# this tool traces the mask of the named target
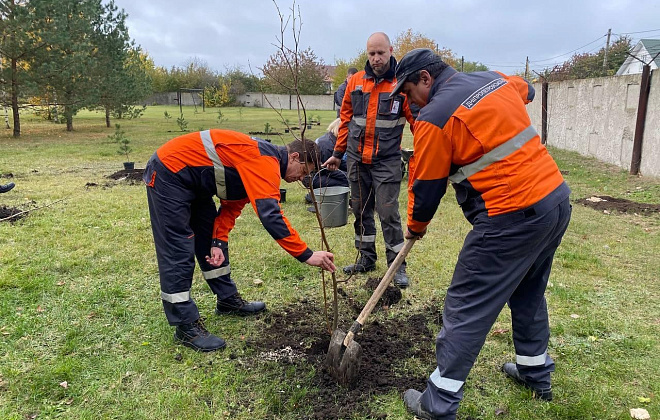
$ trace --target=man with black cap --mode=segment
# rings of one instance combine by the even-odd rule
[[[473,225],[464,242],[444,303],[442,328],[436,340],[437,367],[428,380],[425,392],[409,389],[404,395],[404,402],[411,412],[423,419],[455,419],[466,378],[492,326],[505,304],[510,306],[516,363],[505,363],[502,368],[507,375],[533,391],[534,398],[552,400],[550,374],[554,369],[554,362],[548,354],[549,328],[546,302],[544,296],[554,256],[570,220],[569,188],[530,122],[525,105],[534,99],[534,89],[522,78],[495,72],[458,73],[429,49],[416,49],[405,55],[396,69],[397,85],[391,95],[402,92],[421,109],[416,121],[414,136],[414,153],[410,159],[409,198],[406,238],[423,237],[450,180],[467,220]]]
[[[341,123],[333,154],[323,165],[330,170],[337,170],[346,151],[347,157],[347,166],[351,195],[351,206],[354,214],[355,246],[360,252],[356,263],[343,268],[346,274],[361,273],[374,270],[377,257],[375,242],[376,232],[374,210],[378,213],[385,242],[387,264],[391,264],[403,246],[404,240],[400,217],[398,200],[402,178],[401,163],[401,142],[406,119],[413,130],[414,119],[405,96],[400,94],[390,95],[397,83],[393,73],[397,63],[392,54],[393,48],[386,34],[378,32],[371,35],[367,42],[368,60],[363,71],[357,73],[349,80],[340,113]],[[409,285],[405,261],[394,275],[394,284],[402,289]]]
[[[347,75],[344,81],[339,86],[334,94],[334,101],[337,108],[337,118],[341,117],[340,116],[340,112],[344,96],[346,91],[346,87],[348,82],[352,76],[358,72],[357,68],[353,67],[349,67],[347,71]]]

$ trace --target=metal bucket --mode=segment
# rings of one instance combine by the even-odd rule
[[[314,194],[319,205],[320,213],[324,227],[338,227],[346,225],[348,220],[348,204],[350,188],[341,186],[332,186],[314,189]]]

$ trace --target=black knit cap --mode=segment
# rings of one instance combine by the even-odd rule
[[[418,48],[406,53],[396,67],[395,74],[397,80],[397,84],[395,88],[389,95],[391,97],[399,93],[402,89],[403,85],[406,81],[408,76],[431,64],[442,62],[441,58],[430,49]]]

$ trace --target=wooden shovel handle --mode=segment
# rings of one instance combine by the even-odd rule
[[[403,247],[397,255],[395,259],[390,266],[370,298],[354,323],[351,332],[356,327],[360,328],[366,319],[371,313],[377,303],[380,299],[397,271],[403,262],[413,245],[417,237],[412,239],[406,240]],[[354,333],[349,332],[344,340],[344,344],[347,346],[353,340]]]

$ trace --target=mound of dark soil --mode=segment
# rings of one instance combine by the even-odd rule
[[[396,287],[389,285],[385,290],[379,302],[382,307],[386,308],[393,304],[397,303],[401,300],[402,296],[401,290]],[[367,289],[373,292],[378,286],[381,280],[380,278],[369,278],[366,283],[365,286]]]
[[[367,320],[363,330],[354,340],[362,346],[360,375],[356,382],[348,387],[341,387],[326,369],[325,360],[331,334],[327,331],[321,304],[303,301],[298,304],[287,308],[280,312],[269,312],[264,317],[267,327],[260,334],[261,339],[249,343],[263,354],[282,354],[285,349],[288,356],[277,359],[280,363],[296,365],[297,369],[310,370],[313,374],[311,390],[305,397],[305,405],[311,406],[313,414],[302,418],[319,419],[338,419],[351,418],[356,415],[371,418],[387,418],[387,413],[368,408],[368,403],[376,395],[383,395],[395,391],[402,394],[408,388],[424,389],[429,374],[435,368],[434,335],[429,329],[430,324],[441,325],[441,309],[437,307],[427,308],[421,313],[380,321],[376,319]],[[340,329],[347,330],[366,302],[359,303],[342,301],[340,305]],[[423,373],[410,372],[406,364],[410,359],[427,366]],[[397,288],[398,301],[402,297]],[[342,308],[347,303],[350,308]]]
[[[0,220],[9,222],[13,222],[23,218],[26,213],[22,213],[22,210],[14,207],[9,207],[2,205],[0,208]]]
[[[115,180],[125,180],[134,183],[141,182],[144,169],[134,169],[132,170],[121,170],[110,175],[107,177]]]
[[[650,215],[660,213],[660,204],[655,204],[641,203],[608,196],[595,196],[578,200],[577,203],[581,204],[599,211],[615,212],[631,214]]]

